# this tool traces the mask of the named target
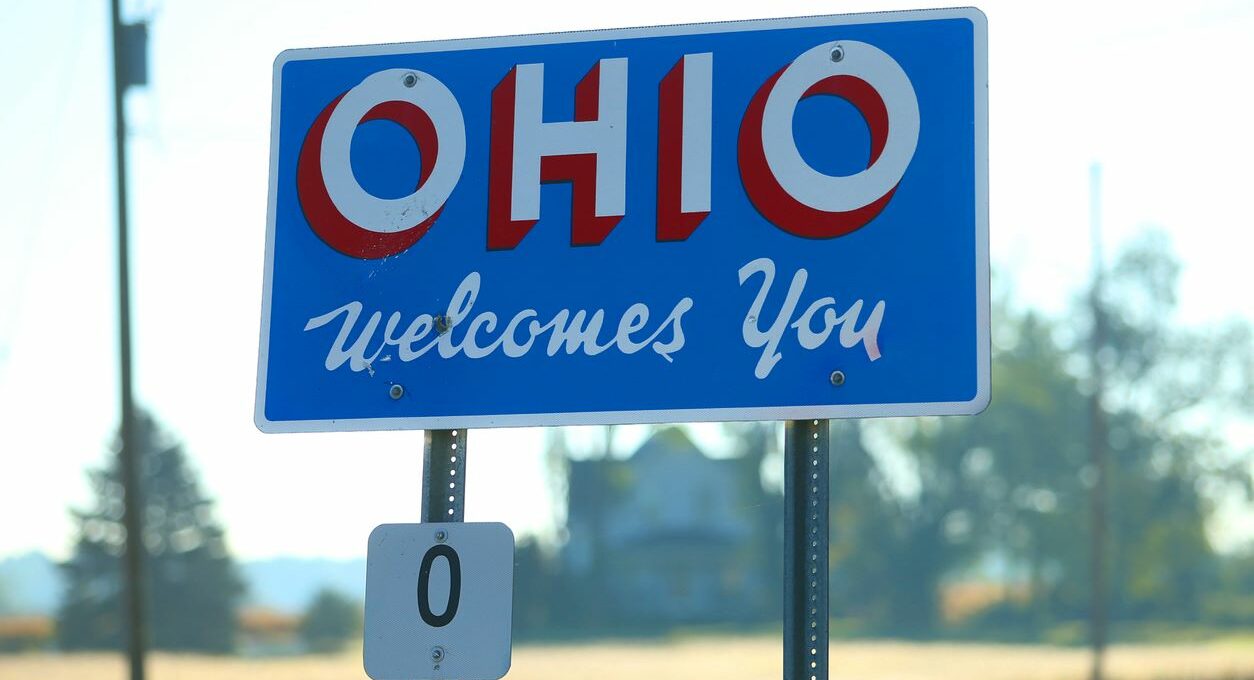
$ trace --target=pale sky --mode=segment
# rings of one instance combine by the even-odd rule
[[[252,424],[266,207],[272,60],[287,48],[942,6],[938,3],[636,0],[627,3],[413,2],[213,1],[124,3],[130,16],[152,15],[150,88],[130,97],[136,395],[183,439],[241,558],[281,555],[362,556],[369,531],[380,522],[417,521],[422,436],[420,432],[262,435]],[[1254,130],[1253,2],[1210,2],[985,2],[990,38],[991,241],[993,265],[1011,278],[1021,300],[1058,314],[1088,272],[1088,167],[1098,160],[1104,167],[1103,215],[1109,251],[1150,224],[1168,231],[1184,263],[1182,316],[1192,324],[1237,316],[1254,322],[1249,269],[1254,229]],[[64,557],[73,539],[67,507],[88,504],[84,467],[99,465],[117,419],[110,57],[106,0],[9,0],[0,29],[0,325],[0,557],[35,549]],[[467,520],[504,520],[520,532],[544,531],[552,515],[540,464],[543,430],[475,431],[470,438]],[[1213,533],[1226,545],[1254,537],[1254,514],[1247,505],[1228,507]],[[617,446],[626,451],[642,439],[644,428],[621,428]],[[717,426],[703,426],[697,438],[714,449],[726,446]],[[599,445],[599,429],[572,431],[577,449]],[[1233,428],[1234,446],[1254,447],[1254,432]]]

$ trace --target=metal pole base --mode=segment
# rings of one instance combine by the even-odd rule
[[[784,680],[826,680],[828,676],[828,611],[829,479],[829,429],[827,420],[788,421],[785,436],[785,492],[784,637]]]

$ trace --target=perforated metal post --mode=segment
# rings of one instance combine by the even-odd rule
[[[785,552],[784,575],[784,680],[828,680],[828,635],[829,453],[828,420],[789,421],[786,425],[785,462]]]
[[[421,522],[462,522],[464,517],[466,465],[466,450],[467,430],[425,430],[424,442]]]

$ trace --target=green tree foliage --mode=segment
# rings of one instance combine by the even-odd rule
[[[158,649],[223,653],[233,650],[236,634],[236,606],[245,589],[226,546],[223,528],[212,518],[212,502],[201,489],[194,471],[189,466],[181,444],[149,414],[137,414],[137,440],[144,509],[144,550],[151,643]],[[123,647],[124,605],[121,565],[126,532],[122,523],[123,493],[116,445],[107,466],[88,473],[95,500],[89,511],[72,511],[78,526],[78,539],[71,559],[63,565],[66,589],[57,624],[58,642],[63,649],[117,649]]]
[[[993,366],[993,402],[985,413],[977,417],[921,420],[904,427],[903,446],[918,468],[919,501],[905,500],[921,531],[928,535],[933,548],[917,556],[917,568],[927,572],[924,580],[937,589],[945,576],[972,564],[972,558],[994,551],[1023,569],[1034,593],[1065,591],[1067,602],[1084,603],[1088,495],[1087,402],[1079,381],[1067,371],[1069,354],[1054,341],[1054,327],[1035,313],[1016,316],[1004,310],[998,326],[1002,341]],[[1041,619],[1050,615],[1039,606],[1028,613]],[[933,627],[938,623],[935,610],[926,625]]]
[[[1217,587],[1206,595],[1204,607],[1204,618],[1209,622],[1222,625],[1239,626],[1249,629],[1254,627],[1254,543],[1241,550],[1221,558]]]
[[[877,629],[913,635],[937,629],[938,593],[944,580],[993,556],[1027,582],[1029,598],[1014,614],[1027,631],[1049,622],[1083,618],[1088,607],[1089,495],[1094,476],[1089,463],[1090,400],[1094,383],[1088,370],[1090,302],[1086,300],[1059,322],[1000,303],[994,310],[993,402],[984,414],[971,418],[927,418],[873,425],[870,432],[889,435],[889,446],[865,447],[863,427],[833,423],[832,498],[833,612],[857,617]],[[1195,330],[1181,325],[1174,312],[1178,267],[1164,238],[1153,233],[1131,244],[1108,274],[1101,304],[1109,324],[1107,343],[1097,352],[1106,377],[1103,404],[1108,426],[1111,609],[1115,619],[1197,620],[1203,616],[1208,592],[1219,586],[1219,562],[1205,532],[1215,495],[1249,485],[1249,454],[1229,450],[1218,433],[1226,415],[1249,411],[1254,362],[1249,329],[1239,322]]]
[[[992,406],[976,418],[910,419],[870,427],[882,436],[869,448],[867,428],[854,421],[834,421],[831,426],[832,602],[835,615],[854,618],[874,633],[917,635],[933,633],[940,622],[939,591],[945,578],[973,562],[990,549],[1009,552],[1031,568],[1033,580],[1044,580],[1052,549],[1074,539],[1074,528],[1082,523],[1086,495],[1078,479],[1087,459],[1084,446],[1085,405],[1077,380],[1066,372],[1067,353],[1054,342],[1050,325],[1034,313],[1014,316],[1001,306],[996,324],[1004,344],[995,357]]]
[[[833,613],[837,616],[855,618],[872,632],[917,636],[931,632],[939,616],[938,590],[946,568],[969,555],[975,547],[972,538],[978,514],[971,503],[979,498],[967,488],[968,484],[948,454],[918,457],[912,462],[920,482],[912,493],[893,486],[884,470],[886,461],[873,455],[863,441],[861,426],[853,422],[833,422],[831,428],[831,537],[830,558]]]
[[[1111,460],[1110,488],[1112,605],[1115,616],[1196,620],[1201,615],[1204,594],[1215,586],[1216,558],[1204,529],[1216,494],[1239,486],[1249,487],[1249,455],[1231,451],[1218,433],[1227,414],[1246,412],[1254,402],[1254,363],[1249,326],[1237,321],[1196,329],[1182,325],[1176,312],[1180,267],[1165,236],[1152,231],[1130,245],[1114,265],[1100,302],[1110,330],[1097,356],[1107,377],[1104,405],[1110,425],[1107,443]]]
[[[777,487],[766,479],[775,463],[782,467],[783,457],[777,439],[779,431],[776,423],[760,422],[740,422],[725,424],[725,431],[738,442],[734,454],[744,462],[738,468],[737,482],[742,488],[741,497],[746,505],[755,509],[750,515],[752,523],[750,530],[756,540],[741,558],[746,568],[763,575],[773,584],[783,580],[783,514],[782,477]],[[750,605],[760,619],[773,620],[782,617],[782,600],[773,592],[757,593],[758,600]]]
[[[515,637],[538,637],[571,622],[562,620],[568,618],[572,607],[578,606],[568,588],[564,588],[556,558],[533,537],[524,537],[518,543],[515,550],[513,615]]]
[[[311,651],[325,653],[337,652],[343,650],[349,642],[357,638],[362,631],[362,614],[361,605],[350,598],[332,589],[322,589],[315,597],[301,620],[300,637]]]

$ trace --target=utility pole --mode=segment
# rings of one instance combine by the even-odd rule
[[[122,24],[119,0],[110,0],[114,82],[113,112],[114,116],[118,283],[120,398],[120,470],[124,492],[123,522],[126,535],[123,570],[126,601],[127,646],[131,680],[144,680],[147,637],[143,567],[142,498],[139,457],[141,453],[137,439],[133,400],[127,193],[126,128],[124,97],[129,86],[146,84],[146,23]]]
[[[1090,494],[1090,535],[1090,635],[1092,654],[1091,680],[1104,680],[1104,657],[1107,640],[1107,576],[1106,559],[1107,537],[1107,497],[1108,493],[1106,416],[1103,405],[1104,371],[1100,354],[1106,343],[1106,324],[1102,294],[1104,273],[1100,213],[1101,167],[1095,163],[1090,169],[1090,223],[1092,246],[1092,277],[1090,300],[1093,327],[1090,340],[1091,389],[1090,414],[1090,463],[1093,473]]]

